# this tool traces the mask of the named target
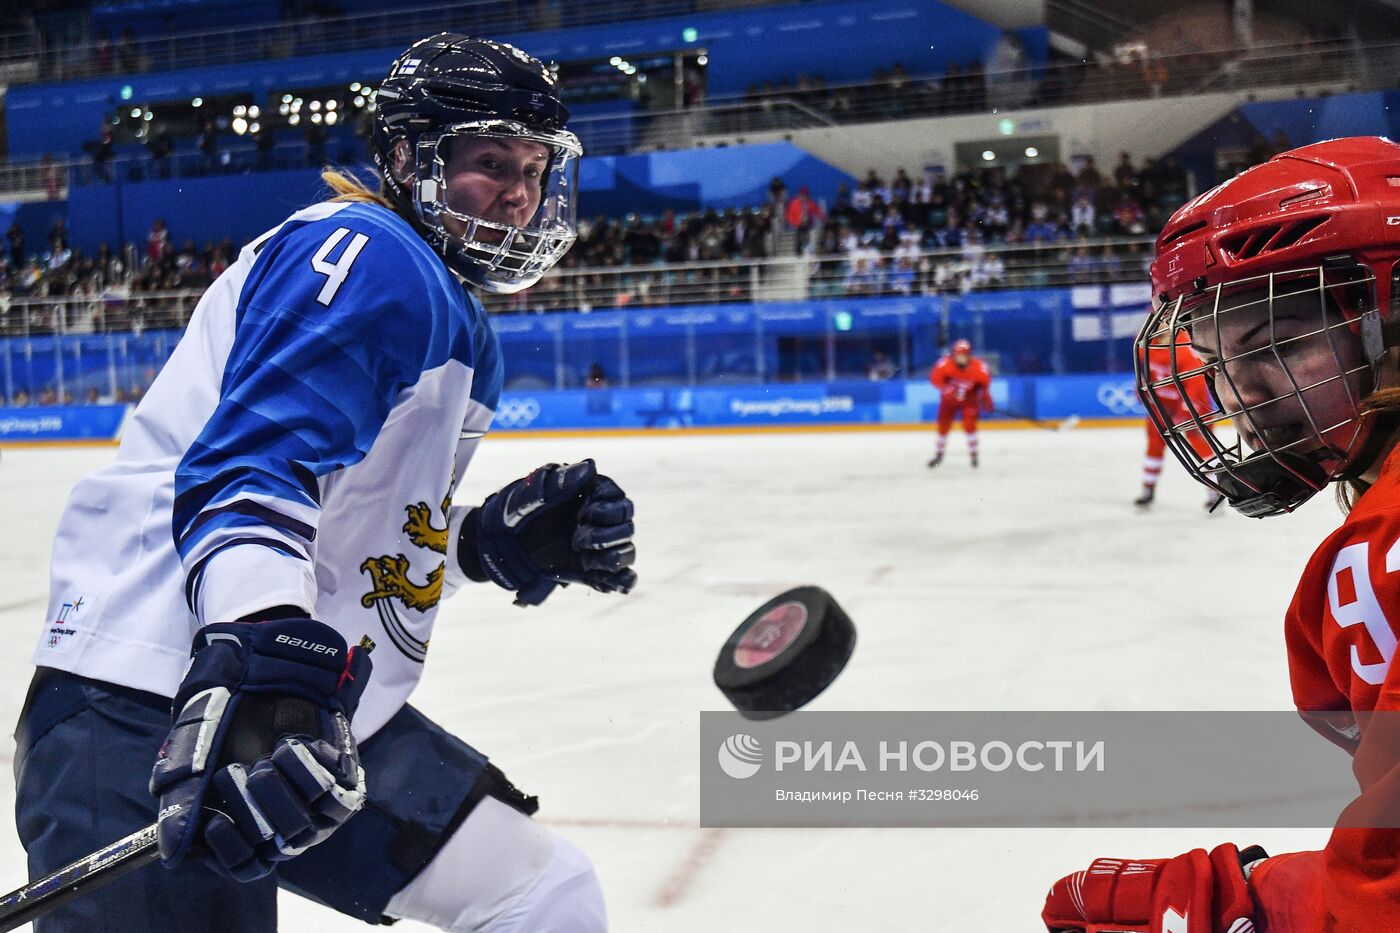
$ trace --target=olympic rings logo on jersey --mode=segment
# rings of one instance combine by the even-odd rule
[[[508,428],[521,428],[528,427],[540,414],[541,410],[540,403],[534,398],[522,399],[501,399],[495,414],[495,423],[501,427]]]
[[[1115,415],[1145,414],[1145,409],[1138,398],[1134,383],[1129,381],[1115,383],[1111,382],[1100,383],[1096,393],[1097,401]]]

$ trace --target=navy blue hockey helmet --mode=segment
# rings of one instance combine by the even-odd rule
[[[553,76],[538,60],[508,44],[443,32],[417,42],[396,59],[377,93],[371,148],[391,199],[419,221],[423,235],[455,272],[480,289],[509,294],[533,285],[569,250],[576,238],[577,163],[583,151],[577,137],[563,128],[569,113],[558,97]],[[525,184],[538,185],[538,206],[527,220],[511,219],[463,206],[465,186],[454,192],[448,167],[458,146],[477,147],[471,151],[506,153],[517,139],[535,144],[541,160],[524,172]],[[498,161],[483,156],[493,172]]]

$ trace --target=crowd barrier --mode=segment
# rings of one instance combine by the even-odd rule
[[[935,420],[939,401],[930,383],[921,380],[861,381],[851,380],[826,383],[736,385],[720,387],[676,387],[554,390],[503,393],[493,428],[497,432],[650,430],[790,428],[795,426],[828,427],[859,425],[914,426]],[[999,377],[993,380],[992,396],[999,413],[990,420],[1030,418],[1056,421],[1073,415],[1085,419],[1139,419],[1145,414],[1134,393],[1131,372],[1093,375]],[[0,407],[0,443],[66,441],[110,441],[116,439],[130,405]]]

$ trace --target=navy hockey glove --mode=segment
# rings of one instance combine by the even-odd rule
[[[199,631],[192,646],[192,660],[173,703],[174,725],[159,752],[149,786],[159,800],[158,841],[163,864],[171,867],[192,854],[208,854],[217,868],[237,880],[248,881],[267,875],[273,867],[325,839],[361,807],[365,799],[364,776],[349,723],[372,668],[367,653],[350,648],[333,628],[306,617],[268,621],[209,624]]]
[[[458,559],[466,576],[479,581],[489,579],[517,594],[517,605],[539,605],[557,586],[578,582],[601,592],[629,592],[638,580],[631,566],[635,560],[633,503],[611,478],[597,473],[595,463],[590,459],[569,465],[547,464],[491,496],[464,521],[458,543]]]

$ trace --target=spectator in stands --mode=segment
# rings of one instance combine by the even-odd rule
[[[1025,229],[1024,236],[1025,242],[1051,242],[1062,238],[1062,233],[1058,225],[1054,223],[1050,217],[1048,206],[1042,202],[1034,202],[1031,208],[1031,222]],[[1089,222],[1092,224],[1092,214]],[[1089,207],[1092,211],[1092,202]]]
[[[66,253],[69,246],[69,237],[65,217],[57,216],[51,226],[48,237],[48,246],[51,253],[57,254]]]
[[[609,382],[601,363],[594,362],[590,366],[585,381],[585,388],[590,389],[601,389],[609,387]]]
[[[1161,186],[1163,193],[1169,196],[1178,203],[1185,203],[1188,190],[1188,182],[1186,172],[1180,165],[1175,156],[1169,155],[1163,160],[1161,171]]]
[[[1074,249],[1068,265],[1068,270],[1072,280],[1077,284],[1088,284],[1095,274],[1096,262],[1090,254],[1087,246],[1077,245]]]
[[[162,129],[160,132],[153,134],[147,146],[160,178],[165,179],[170,178],[172,173],[171,158],[174,148],[174,142],[168,131]]]
[[[798,193],[787,203],[784,216],[787,227],[796,232],[795,251],[800,255],[807,249],[813,227],[825,221],[826,216],[825,209],[811,196],[808,186],[800,186]]]
[[[45,153],[41,160],[41,176],[44,187],[46,199],[50,201],[58,200],[61,194],[60,175],[59,170],[51,153]]]
[[[109,286],[114,284],[121,279],[121,264],[118,258],[114,257],[108,244],[104,242],[100,245],[93,263],[93,273],[97,286],[104,289]]]
[[[1144,221],[1144,213],[1140,204],[1130,195],[1125,192],[1120,196],[1118,204],[1114,211],[1113,215],[1118,234],[1126,236],[1139,236],[1147,233]]]
[[[917,260],[907,256],[892,257],[892,268],[887,272],[884,282],[884,293],[888,295],[908,296],[915,293]]]
[[[899,167],[890,185],[891,200],[909,200],[913,186],[913,182],[909,177],[904,167]]]
[[[169,232],[165,219],[157,218],[153,223],[147,239],[147,259],[153,266],[161,262],[169,245]]]
[[[100,131],[98,139],[94,142],[85,143],[83,148],[89,150],[92,157],[95,176],[102,181],[107,182],[112,181],[111,166],[115,153],[115,145],[110,128],[105,123]]]
[[[218,172],[220,168],[220,150],[216,123],[211,117],[202,121],[198,145],[199,150],[202,156],[202,166],[205,174],[213,174]],[[266,167],[259,165],[260,170]]]
[[[848,247],[847,262],[849,270],[845,284],[845,294],[857,296],[877,294],[880,280],[880,254],[874,246],[874,234],[866,234],[863,239],[856,240]]]
[[[777,217],[784,218],[787,204],[787,189],[781,177],[775,176],[771,179],[768,189],[768,205]]]
[[[1120,153],[1120,161],[1114,172],[1114,182],[1119,189],[1124,191],[1135,190],[1138,186],[1137,171],[1132,162],[1130,153],[1125,151]]]
[[[682,108],[689,109],[703,105],[705,97],[705,85],[703,74],[699,69],[687,66],[683,69],[682,92]]]
[[[18,222],[12,222],[7,231],[8,256],[10,265],[13,270],[18,271],[24,267],[26,260],[25,243],[22,228]]]
[[[1098,274],[1105,280],[1112,281],[1119,279],[1122,268],[1121,261],[1115,252],[1112,246],[1105,245],[1100,254],[1097,265]]]
[[[1075,178],[1078,186],[1091,192],[1103,187],[1103,180],[1097,169],[1092,155],[1085,155],[1083,159],[1083,166]]]
[[[892,379],[897,374],[897,369],[893,362],[881,350],[873,350],[867,368],[867,378],[871,381],[884,381]]]

